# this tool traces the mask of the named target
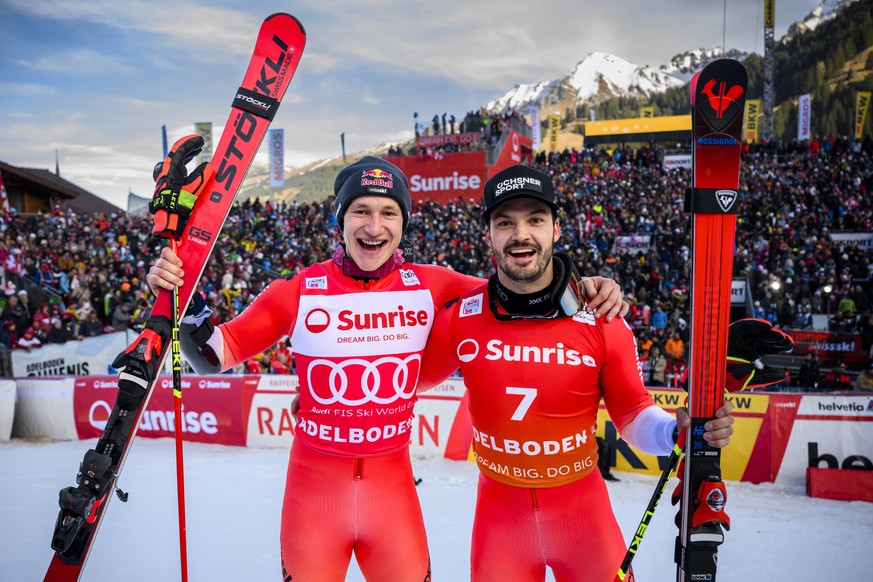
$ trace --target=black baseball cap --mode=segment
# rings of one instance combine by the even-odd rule
[[[487,221],[492,210],[501,204],[513,199],[524,197],[537,199],[549,205],[556,214],[559,206],[555,203],[554,189],[551,179],[546,173],[525,165],[515,165],[498,172],[486,182],[484,189],[482,217]]]

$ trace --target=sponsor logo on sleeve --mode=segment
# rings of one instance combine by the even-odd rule
[[[483,296],[481,293],[474,296],[466,298],[463,300],[460,306],[460,312],[459,316],[463,317],[482,314]]]
[[[411,270],[400,269],[400,275],[404,286],[420,286],[421,284],[415,272]]]
[[[575,321],[593,326],[597,325],[596,324],[596,320],[592,312],[584,311],[578,311],[573,317],[573,321]]]
[[[305,285],[307,289],[327,289],[327,279],[326,275],[321,277],[313,278],[305,278]]]

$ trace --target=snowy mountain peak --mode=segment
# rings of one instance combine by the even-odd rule
[[[809,31],[813,30],[821,24],[833,18],[848,6],[858,0],[822,0],[807,16],[804,20],[793,23],[780,41],[784,43],[790,41],[795,37]]]
[[[617,56],[600,52],[592,52],[576,65],[568,74],[561,78],[535,84],[522,84],[518,85],[498,99],[488,103],[483,108],[493,112],[509,109],[520,109],[528,104],[538,103],[542,106],[566,101],[570,96],[575,103],[596,103],[615,96],[624,95],[644,97],[684,83],[682,79],[646,66],[639,66]]]
[[[667,64],[663,65],[658,69],[661,72],[683,80],[688,83],[696,72],[700,70],[709,62],[716,59],[725,57],[741,61],[748,57],[748,53],[742,52],[735,49],[729,49],[724,55],[721,47],[707,47],[684,52],[676,55]]]
[[[501,97],[486,104],[484,107],[487,111],[495,112],[499,112],[507,110],[519,110],[530,104],[545,102],[545,97],[554,93],[558,81],[548,81],[534,84],[520,84],[516,86]]]
[[[618,95],[627,95],[643,97],[655,92],[660,92],[670,87],[681,85],[682,81],[647,66],[639,66],[619,57],[606,53],[592,52],[579,62],[566,79],[569,84],[576,89],[580,100],[597,101]]]
[[[706,47],[683,52],[673,57],[670,62],[655,68],[637,65],[614,55],[601,52],[591,52],[566,75],[557,79],[531,84],[519,84],[499,98],[484,105],[484,109],[490,112],[500,112],[508,109],[519,110],[530,104],[538,104],[543,108],[555,108],[559,110],[584,103],[595,105],[612,97],[627,96],[642,98],[685,84],[711,60],[726,57],[743,62],[750,54],[731,48],[724,53],[720,47]],[[820,24],[833,18],[856,0],[821,0],[820,4],[803,20],[791,25],[781,42],[789,40],[795,36],[814,29]]]

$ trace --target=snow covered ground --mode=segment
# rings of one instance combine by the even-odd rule
[[[733,523],[719,556],[719,582],[782,580],[813,582],[832,580],[867,580],[873,570],[873,504],[809,499],[803,491],[733,482],[728,484],[728,511]],[[286,450],[237,448],[185,443],[189,563],[190,581],[280,581],[278,537],[280,508],[287,457]],[[109,508],[83,577],[85,581],[163,582],[180,579],[173,440],[137,439],[118,485],[131,495],[126,505],[114,499]],[[40,443],[15,441],[0,444],[0,580],[12,582],[41,581],[51,556],[50,540],[57,511],[57,491],[73,483],[79,460],[95,441]],[[474,464],[432,458],[416,460],[416,475],[424,480],[418,487],[428,528],[435,581],[462,582],[469,580],[468,552],[477,474]],[[674,509],[666,498],[657,511],[634,563],[639,582],[673,581]],[[634,531],[657,478],[619,472],[620,482],[608,484],[613,504],[626,538]],[[347,580],[363,580],[353,564]]]

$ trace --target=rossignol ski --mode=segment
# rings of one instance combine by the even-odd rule
[[[51,544],[54,554],[44,579],[53,582],[78,581],[136,433],[141,414],[146,407],[164,360],[170,351],[172,314],[174,309],[170,292],[161,291],[156,298],[151,314],[139,336],[112,364],[119,372],[117,398],[102,435],[94,448],[86,452],[76,479],[77,485],[64,488],[59,493],[60,510]],[[242,182],[295,72],[305,46],[306,34],[300,22],[290,14],[278,13],[267,17],[261,26],[251,60],[239,89],[235,92],[230,115],[212,160],[216,173],[207,190],[198,198],[177,247],[177,254],[184,263],[187,281],[198,282]],[[179,311],[184,312],[197,285],[190,284],[178,290]]]
[[[709,64],[692,79],[691,90],[693,143],[692,184],[686,196],[686,210],[692,213],[692,267],[688,406],[692,422],[687,434],[684,471],[680,471],[681,497],[675,555],[678,582],[703,581],[714,582],[716,578],[718,549],[731,522],[725,512],[726,492],[721,476],[720,450],[709,446],[703,438],[705,423],[714,418],[716,410],[724,404],[731,286],[735,239],[742,129],[747,81],[747,74],[741,63],[723,58]]]

